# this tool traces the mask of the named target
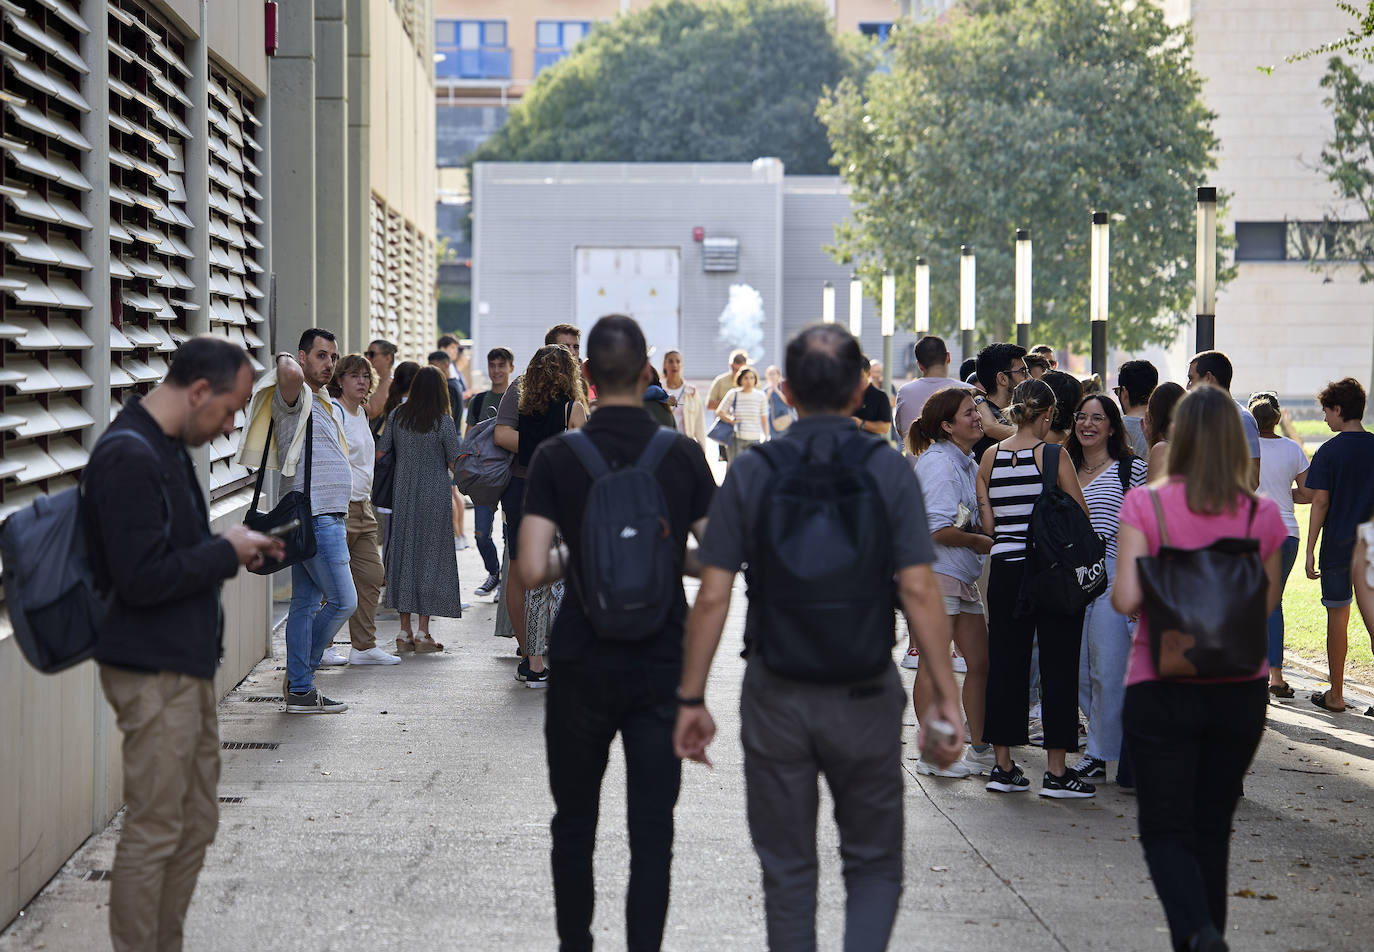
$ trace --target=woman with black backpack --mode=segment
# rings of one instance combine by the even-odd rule
[[[1029,780],[1011,758],[1010,748],[1028,744],[1027,694],[1033,641],[1038,637],[1042,691],[1042,721],[1049,768],[1043,776],[1041,795],[1056,798],[1094,797],[1095,788],[1066,769],[1066,751],[1077,748],[1077,678],[1084,611],[1062,611],[1036,604],[1026,591],[1028,540],[1033,509],[1045,489],[1041,471],[1046,459],[1055,464],[1053,483],[1088,513],[1070,455],[1044,442],[1055,416],[1056,393],[1043,381],[1026,380],[1016,388],[1006,414],[1018,431],[983,454],[976,477],[981,526],[995,528],[987,593],[989,666],[984,742],[993,744],[997,763],[986,786],[996,792],[1021,792],[1029,789]]]

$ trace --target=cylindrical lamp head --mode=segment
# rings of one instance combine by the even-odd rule
[[[882,276],[881,287],[881,316],[880,331],[882,336],[887,337],[893,336],[895,332],[895,306],[896,302],[895,277],[890,269],[885,269]]]
[[[851,276],[849,302],[849,330],[856,337],[861,336],[862,326],[862,313],[863,287],[861,277],[856,273]]]
[[[971,331],[975,329],[976,293],[976,262],[972,246],[962,244],[960,254],[960,328],[964,331]]]
[[[1032,253],[1032,245],[1029,230],[1019,228],[1016,232],[1015,251],[1015,272],[1014,317],[1016,325],[1031,325]]]
[[[822,321],[825,323],[834,323],[835,319],[835,290],[832,282],[828,281],[823,283],[822,294]]]
[[[1199,187],[1197,191],[1196,235],[1197,281],[1197,314],[1215,315],[1217,257],[1216,238],[1217,191],[1215,187]]]
[[[930,329],[930,276],[929,265],[924,257],[916,258],[915,275],[915,332],[926,335]]]
[[[1109,284],[1109,233],[1108,214],[1104,212],[1094,212],[1092,216],[1090,279],[1090,320],[1096,322],[1108,320]]]

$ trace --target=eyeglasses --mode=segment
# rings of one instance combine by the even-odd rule
[[[1009,369],[1008,374],[1019,374],[1026,377],[1029,377],[1030,373],[1029,369],[1023,365],[1023,366]]]
[[[1096,425],[1101,425],[1107,422],[1108,418],[1106,415],[1098,413],[1090,414],[1082,412],[1078,412],[1074,414],[1074,420],[1079,423],[1090,422]]]

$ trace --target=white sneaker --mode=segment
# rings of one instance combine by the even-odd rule
[[[967,665],[965,659],[961,656],[957,654],[952,654],[952,662],[954,673],[967,674]]]
[[[472,605],[470,602],[462,601],[460,605],[460,611],[466,611],[472,607]]]
[[[375,646],[365,651],[359,651],[355,649],[350,649],[348,661],[349,665],[391,665],[400,663],[401,657],[387,652],[379,646]]]
[[[918,669],[919,665],[919,650],[913,646],[907,652],[900,663],[902,667],[910,669]]]
[[[917,774],[957,779],[962,779],[973,775],[975,771],[961,760],[956,760],[947,768],[943,768],[919,758],[916,765]]]
[[[467,549],[470,547],[470,543],[466,535],[460,535],[455,538],[455,548],[459,551]]]
[[[331,646],[324,651],[322,655],[320,665],[323,666],[341,666],[349,663],[347,659]]]
[[[993,747],[989,745],[984,751],[978,752],[970,745],[966,750],[961,762],[970,768],[973,774],[990,774],[996,763],[995,753]]]

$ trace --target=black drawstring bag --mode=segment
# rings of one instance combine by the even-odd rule
[[[1157,555],[1138,558],[1137,566],[1144,595],[1144,611],[1149,624],[1151,654],[1158,674],[1165,679],[1245,677],[1255,675],[1267,656],[1267,577],[1255,538],[1222,538],[1203,548],[1191,550],[1170,547],[1162,506],[1155,490],[1150,490],[1162,543]],[[1252,499],[1247,535],[1254,520],[1255,504]]]
[[[270,421],[262,458],[257,474],[253,498],[243,523],[251,529],[265,533],[295,520],[300,521],[296,528],[280,537],[285,546],[285,555],[280,561],[266,556],[260,567],[248,569],[256,574],[269,575],[279,570],[311,558],[317,553],[310,502],[311,466],[313,442],[313,411],[307,415],[304,454],[304,479],[303,490],[294,490],[285,494],[269,513],[258,512],[258,504],[263,484],[267,458],[272,442],[275,420]]]

